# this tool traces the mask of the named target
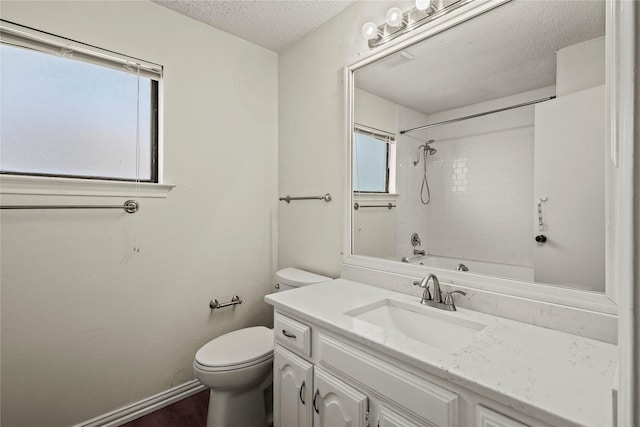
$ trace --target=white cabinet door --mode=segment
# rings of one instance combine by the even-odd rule
[[[410,420],[406,417],[400,414],[399,411],[393,410],[384,405],[380,407],[380,412],[378,422],[378,427],[423,427],[425,426],[424,422],[419,424],[415,422]],[[429,423],[428,426],[432,426]]]
[[[314,383],[315,389],[313,401],[314,411],[314,427],[364,427],[366,422],[367,403],[368,403],[366,396],[320,368],[316,367],[314,374]]]
[[[313,365],[277,344],[274,351],[274,427],[312,427],[313,411],[311,402],[313,386]]]
[[[476,414],[476,427],[528,427],[528,426],[494,411],[479,405],[478,404]]]

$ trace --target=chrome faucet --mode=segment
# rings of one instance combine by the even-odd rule
[[[415,249],[413,251],[414,255],[420,255],[424,256],[426,254],[425,250],[421,250]]]
[[[427,276],[427,286],[428,284],[428,279],[431,278],[433,279],[433,284],[432,301],[436,303],[442,303],[442,296],[439,282],[438,278],[435,275],[431,274]]]
[[[432,299],[429,288],[428,283],[430,279],[434,278],[434,283],[437,282],[439,283],[437,278],[434,274],[430,274],[426,276],[420,281],[414,281],[414,285],[418,286],[424,289],[423,295],[420,301],[421,304],[427,304],[427,301],[431,301]]]
[[[414,281],[414,285],[425,289],[424,290],[420,303],[426,305],[450,311],[457,311],[454,303],[453,294],[459,294],[466,295],[465,292],[457,290],[444,292],[444,300],[443,297],[438,278],[433,274],[429,274],[420,281]],[[430,292],[429,285],[429,280],[433,280],[433,293]]]

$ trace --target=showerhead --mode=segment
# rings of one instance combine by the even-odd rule
[[[418,149],[418,153],[422,150],[423,150],[423,155],[425,158],[425,162],[426,160],[426,156],[429,155],[433,155],[437,153],[437,149],[434,148],[429,145],[435,142],[435,140],[431,139],[432,140],[428,140],[425,144],[419,146]],[[420,156],[418,155],[417,160],[413,162],[414,166],[418,165],[420,161]]]
[[[431,144],[435,142],[435,140],[431,139],[432,140],[428,140],[425,145],[425,150],[427,150],[429,155],[432,155],[436,153],[437,151],[438,150],[430,146]]]

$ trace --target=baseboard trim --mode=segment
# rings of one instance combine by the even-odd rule
[[[73,426],[74,427],[116,427],[163,408],[171,404],[191,396],[207,388],[195,379],[165,391],[131,404]]]

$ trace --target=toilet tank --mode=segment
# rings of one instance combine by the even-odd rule
[[[329,280],[332,280],[332,278],[324,276],[298,269],[289,267],[279,270],[276,274],[276,291],[282,291]]]

